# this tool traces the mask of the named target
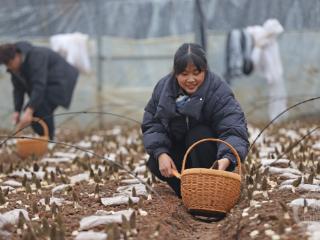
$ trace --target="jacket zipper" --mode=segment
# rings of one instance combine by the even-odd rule
[[[187,130],[189,130],[189,118],[190,117],[186,116],[186,120]]]

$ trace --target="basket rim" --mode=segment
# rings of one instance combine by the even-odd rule
[[[241,177],[238,173],[230,172],[222,170],[211,169],[203,168],[189,168],[191,169],[186,169],[182,172],[181,177],[181,178],[186,175],[203,174],[208,175],[212,175],[225,177],[230,178],[241,181]]]
[[[17,143],[21,143],[32,142],[36,141],[37,142],[41,142],[48,143],[47,140],[49,140],[48,136],[38,136],[31,139],[27,138],[25,138],[17,139]],[[44,141],[45,140],[47,141]]]

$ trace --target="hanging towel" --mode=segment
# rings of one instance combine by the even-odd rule
[[[277,19],[269,19],[261,26],[251,26],[247,28],[248,33],[252,35],[255,43],[254,48],[252,53],[252,57],[254,64],[256,70],[267,80],[269,87],[269,116],[270,120],[277,116],[277,115],[287,108],[287,94],[283,77],[283,69],[278,45],[277,40],[278,37],[284,30],[282,26]]]
[[[61,34],[55,35],[50,37],[50,44],[52,49],[57,52],[61,54],[66,60],[68,62],[75,67],[80,71],[87,74],[91,72],[91,65],[89,55],[89,39],[88,35],[76,32],[77,33]]]

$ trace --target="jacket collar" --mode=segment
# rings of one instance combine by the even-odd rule
[[[156,112],[155,117],[158,118],[172,118],[178,115],[176,112],[175,101],[176,94],[178,89],[177,89],[175,77],[173,74],[170,74],[165,81],[164,86],[161,90],[159,101]]]
[[[164,118],[172,118],[180,115],[176,111],[176,106],[175,101],[178,96],[179,92],[179,86],[175,77],[172,73],[166,81],[161,93],[159,100],[155,117]],[[209,71],[207,71],[204,82],[196,92],[190,96],[190,101],[187,102],[180,112],[184,115],[192,117],[198,120],[200,119],[202,109],[210,83],[211,83],[212,79],[211,75]]]

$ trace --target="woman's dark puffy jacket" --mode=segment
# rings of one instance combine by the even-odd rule
[[[205,79],[203,83],[195,93],[191,95],[190,99],[180,110],[180,114],[176,112],[176,108],[175,101],[179,92],[179,87],[176,79],[174,75],[170,74],[161,79],[155,87],[151,98],[145,108],[142,126],[143,138],[144,145],[147,152],[156,159],[162,153],[170,153],[170,149],[174,147],[174,143],[180,139],[188,129],[198,125],[205,125],[211,128],[215,137],[226,141],[232,145],[238,152],[241,160],[244,160],[248,152],[248,135],[246,122],[244,114],[232,91],[225,82],[212,72],[207,71]],[[236,164],[236,159],[229,148],[224,144],[218,144],[217,159],[227,158],[231,160],[234,167]]]

